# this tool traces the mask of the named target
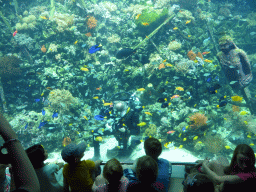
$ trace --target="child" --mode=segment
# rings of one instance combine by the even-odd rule
[[[93,186],[92,189],[93,192],[125,192],[127,188],[129,181],[126,177],[123,176],[123,169],[119,161],[113,158],[114,159],[109,160],[104,167],[103,172],[104,179],[102,176],[98,176],[95,181]],[[101,182],[105,183],[109,183],[107,184],[97,185],[97,183],[103,183]],[[106,178],[107,182],[105,180]]]
[[[60,183],[62,182],[58,179],[58,177],[62,172],[62,170],[59,170],[59,166],[56,164],[51,164],[47,165],[43,162],[48,158],[48,154],[47,152],[43,147],[42,145],[38,144],[37,144],[30,147],[26,150],[26,152],[34,168],[38,178],[40,186],[41,191],[48,192],[58,192],[63,191],[63,187]]]
[[[156,181],[158,173],[158,167],[157,163],[152,157],[148,156],[143,156],[138,159],[136,167],[136,173],[138,180],[138,182],[129,183],[127,190],[127,192],[138,192],[142,191],[153,192],[158,192],[163,190],[164,186],[164,185]]]
[[[85,160],[81,161],[84,155],[84,152],[86,148],[86,144],[83,142],[77,145],[73,143],[72,143],[68,145],[63,149],[61,154],[64,161],[68,163],[64,165],[63,173],[64,181],[64,192],[68,192],[70,187],[72,192],[82,192],[80,191],[87,192],[91,192],[93,183],[95,178],[95,170],[99,168],[100,164],[103,161],[99,160],[95,162],[91,160]]]
[[[158,157],[161,155],[162,151],[162,146],[159,140],[155,138],[151,137],[153,138],[148,138],[144,143],[145,154],[151,157],[157,162],[158,166],[158,176],[156,181],[162,183],[164,186],[163,192],[168,192],[170,185],[170,181],[172,170],[172,166],[170,162],[164,159],[159,159]],[[128,178],[130,183],[138,181],[134,172],[134,170],[130,169],[124,169],[124,176]]]

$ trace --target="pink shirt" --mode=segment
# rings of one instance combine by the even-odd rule
[[[119,187],[119,192],[126,192],[127,186],[128,188],[129,180],[125,177],[123,176],[121,179],[121,183]],[[92,186],[92,191],[95,192],[107,192],[107,184],[101,184],[97,186],[96,186],[94,182],[93,188]],[[95,183],[96,182],[102,183],[102,181],[96,181],[97,179],[96,177]],[[102,179],[100,176],[99,179]]]
[[[248,179],[254,179],[252,178],[256,179],[256,175],[253,171],[252,173],[239,173],[234,175],[236,175],[242,179],[244,181],[246,181]]]

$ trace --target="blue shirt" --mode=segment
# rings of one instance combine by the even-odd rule
[[[168,179],[171,177],[172,171],[172,166],[170,162],[168,160],[164,159],[159,159],[157,160],[158,166],[158,176],[156,182],[164,185],[164,189],[163,192],[168,192],[168,185],[170,180]],[[138,181],[138,179],[136,177],[136,173],[131,169],[125,169],[124,172],[124,176],[128,178],[129,180],[129,184],[133,183],[137,183]]]

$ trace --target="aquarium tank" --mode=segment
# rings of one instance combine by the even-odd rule
[[[212,159],[222,155],[230,161],[237,144],[248,144],[255,152],[256,136],[256,82],[253,77],[256,73],[256,13],[254,1],[224,0],[93,0],[0,0],[0,102],[0,111],[9,122],[25,149],[36,144],[42,144],[49,154],[47,162],[62,162],[61,151],[71,143],[86,143],[85,159],[100,159],[104,161],[115,158],[121,161],[132,161],[145,154],[144,141],[148,138],[154,137],[162,143],[162,157],[172,162],[191,162],[208,157]]]

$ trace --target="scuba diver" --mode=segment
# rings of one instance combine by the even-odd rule
[[[116,154],[116,156],[129,156],[135,146],[140,143],[141,137],[139,136],[140,132],[140,127],[136,125],[139,124],[139,112],[142,111],[142,107],[139,105],[141,104],[139,100],[135,95],[135,93],[131,95],[130,93],[125,92],[121,92],[114,95],[110,100],[113,101],[113,106],[105,107],[100,111],[100,115],[106,118],[107,120],[104,131],[100,135],[103,136],[110,135],[114,135],[114,136],[118,142],[118,146],[113,149],[109,150],[107,154]],[[100,154],[99,142],[94,139],[100,134],[99,131],[95,131],[93,136],[94,152],[94,158],[99,158]],[[128,148],[128,141],[131,135],[135,135],[132,138],[131,144]]]
[[[221,50],[217,55],[219,61],[224,72],[226,77],[230,83],[230,85],[234,91],[240,90],[242,94],[251,113],[252,114],[256,114],[256,102],[251,96],[248,86],[252,80],[253,78],[251,67],[249,61],[245,52],[237,47],[230,36],[225,35],[219,39],[219,46]]]

